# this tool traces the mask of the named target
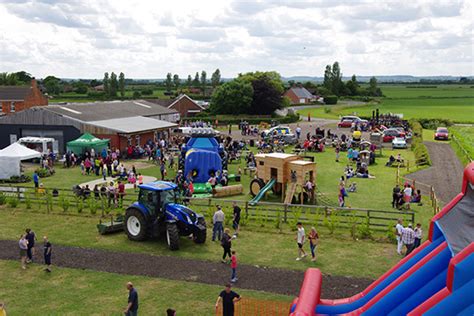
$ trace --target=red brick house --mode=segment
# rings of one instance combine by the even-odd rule
[[[174,99],[151,99],[146,101],[155,103],[165,107],[171,109],[175,110],[179,112],[181,118],[191,117],[205,109],[185,94],[183,94],[178,97]]]
[[[48,106],[48,99],[42,92],[39,88],[35,79],[32,79],[31,86],[0,86],[0,104],[1,114],[6,115],[24,110],[30,108],[34,106]]]
[[[303,104],[310,103],[316,100],[316,97],[307,90],[306,88],[302,87],[291,87],[291,88],[287,90],[284,94],[284,96],[288,97],[292,105],[293,104]]]

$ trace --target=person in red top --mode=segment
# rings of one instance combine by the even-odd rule
[[[120,198],[120,204],[122,207],[123,203],[123,198],[125,194],[125,184],[120,181],[118,181],[118,194]]]
[[[231,262],[231,267],[232,271],[231,280],[232,283],[235,283],[238,279],[236,275],[237,263],[236,251],[232,251]]]

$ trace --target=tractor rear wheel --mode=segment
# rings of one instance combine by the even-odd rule
[[[179,231],[177,225],[174,223],[168,223],[166,228],[166,234],[167,242],[169,249],[174,251],[179,249]]]
[[[259,192],[265,185],[265,184],[263,180],[259,178],[255,179],[253,179],[250,184],[250,191],[251,195],[255,197]]]
[[[129,239],[133,241],[141,241],[145,240],[148,236],[147,235],[147,226],[146,221],[142,213],[138,210],[134,208],[130,208],[126,210],[125,219],[125,230]]]

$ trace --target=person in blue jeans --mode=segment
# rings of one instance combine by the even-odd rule
[[[223,231],[223,224],[225,219],[225,215],[221,207],[222,206],[217,206],[217,211],[214,213],[213,218],[213,228],[212,241],[215,241],[217,236],[217,240],[220,241],[222,237]]]

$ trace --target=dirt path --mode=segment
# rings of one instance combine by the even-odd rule
[[[430,168],[413,173],[406,177],[426,184],[433,185],[438,198],[445,203],[447,203],[457,195],[461,190],[463,170],[463,167],[455,153],[449,144],[436,142],[423,142],[427,147],[433,165]]]
[[[106,272],[164,278],[174,280],[190,281],[221,286],[229,281],[230,275],[230,267],[225,264],[166,256],[157,256],[142,254],[134,254],[122,252],[116,252],[94,249],[53,245],[53,265],[62,267],[93,270]],[[299,289],[302,283],[304,272],[246,265],[239,265],[238,270],[239,282],[235,285],[240,288],[264,291],[294,296],[298,295]],[[373,281],[368,279],[333,276],[324,276],[323,280],[322,297],[327,298],[339,298],[351,296],[361,291]],[[0,259],[13,260],[18,260],[18,247],[16,241],[0,240]]]

